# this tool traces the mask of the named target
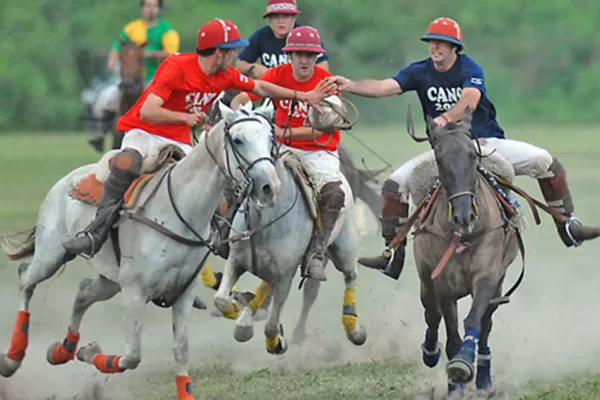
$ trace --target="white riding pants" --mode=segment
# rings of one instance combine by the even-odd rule
[[[553,156],[545,149],[520,141],[508,139],[490,138],[480,139],[480,145],[490,151],[494,150],[512,164],[517,176],[522,175],[528,176],[537,179],[548,178],[554,175],[548,170],[553,162]],[[403,202],[409,203],[408,194],[409,190],[408,186],[408,182],[414,168],[417,165],[425,159],[431,157],[432,149],[416,156],[406,162],[392,174],[389,178],[399,185],[399,192],[401,193]]]
[[[173,140],[149,133],[140,129],[133,129],[125,133],[121,146],[121,150],[128,148],[136,149],[141,154],[144,159],[154,156],[158,156],[159,151],[167,144],[174,144],[179,146],[184,151],[186,155],[191,152],[192,148],[189,144],[178,142]]]
[[[282,145],[282,149],[291,151],[297,155],[314,170],[317,188],[320,191],[323,186],[329,182],[342,181],[342,175],[340,169],[340,163],[338,153],[337,151],[333,152],[322,150],[304,150],[293,148],[288,146]]]

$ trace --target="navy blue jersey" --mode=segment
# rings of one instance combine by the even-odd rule
[[[253,33],[249,39],[249,45],[240,53],[238,58],[249,63],[255,63],[259,58],[265,67],[272,68],[289,62],[288,57],[281,49],[285,46],[286,38],[276,38],[270,26],[264,26]],[[327,53],[318,54],[317,63],[328,60]],[[303,25],[299,24],[295,24],[294,28]]]
[[[480,90],[482,95],[478,105],[473,114],[471,131],[474,138],[482,138],[491,137],[504,138],[504,132],[496,119],[496,110],[493,104],[487,96],[483,68],[467,55],[459,54],[455,63],[448,71],[442,72],[435,69],[433,62],[430,58],[413,63],[402,69],[393,77],[400,85],[403,92],[416,91],[421,103],[424,116],[437,117],[455,105],[460,98],[464,88],[475,88]]]

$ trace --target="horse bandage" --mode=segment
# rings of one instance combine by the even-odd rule
[[[213,288],[215,287],[217,283],[217,279],[211,268],[210,264],[206,264],[203,268],[200,274],[202,282],[206,287]]]
[[[260,285],[254,290],[255,297],[250,301],[248,305],[250,306],[255,314],[263,304],[266,298],[270,295],[271,291],[271,287],[265,281],[261,281]]]
[[[93,358],[93,362],[97,369],[104,373],[120,373],[125,370],[119,367],[118,363],[121,356],[114,356],[103,354],[96,354]]]
[[[342,323],[347,333],[356,329],[357,325],[356,299],[355,296],[355,288],[346,288],[344,295],[344,301],[343,308]]]
[[[228,310],[223,313],[223,316],[228,319],[235,320],[238,318],[240,311],[241,307],[239,302],[235,301],[233,301],[230,305],[228,309]]]
[[[30,313],[26,311],[19,311],[17,315],[9,350],[6,355],[10,359],[14,361],[22,361],[25,355],[25,352],[28,346],[28,334]]]
[[[273,338],[272,339],[267,337],[266,338],[265,342],[268,353],[273,354],[280,354],[283,349],[281,345],[281,341],[279,335],[278,335]]]

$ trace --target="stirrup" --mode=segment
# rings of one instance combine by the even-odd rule
[[[91,243],[91,249],[90,253],[86,253],[84,252],[78,253],[80,254],[78,255],[87,260],[90,260],[95,255],[96,251],[96,242],[93,236],[88,232],[80,231],[75,235],[75,239],[76,238],[80,236],[87,236]]]
[[[583,241],[577,241],[572,234],[570,230],[570,226],[575,222],[578,223],[583,226],[583,222],[577,218],[573,216],[571,216],[565,223],[565,232],[570,240],[571,240],[572,244],[574,247],[578,247],[582,245]]]

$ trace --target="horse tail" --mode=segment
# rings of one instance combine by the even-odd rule
[[[26,234],[26,238],[21,242],[14,243],[7,237],[4,238],[4,243],[2,243],[2,247],[6,256],[11,260],[15,261],[20,260],[29,256],[33,255],[35,250],[36,232],[36,228],[35,226],[27,231],[16,234],[11,236],[15,236],[21,234]]]

